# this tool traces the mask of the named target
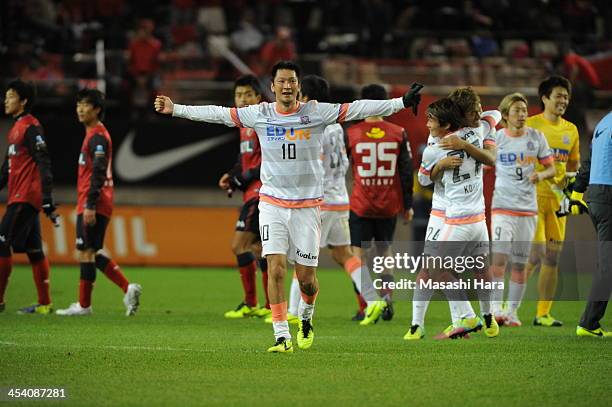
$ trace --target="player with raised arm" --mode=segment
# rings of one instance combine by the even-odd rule
[[[224,316],[231,319],[249,317],[265,317],[271,314],[267,290],[268,277],[267,272],[267,263],[264,259],[260,259],[263,286],[266,298],[266,304],[260,308],[257,303],[256,280],[257,259],[253,252],[256,245],[257,256],[260,256],[259,217],[258,205],[259,201],[261,151],[256,133],[253,129],[245,128],[240,128],[240,150],[238,159],[233,168],[223,175],[219,181],[219,187],[230,194],[235,190],[243,191],[243,205],[236,223],[234,236],[232,242],[232,250],[236,257],[244,293],[244,299],[235,309],[225,312]],[[234,81],[234,101],[236,107],[243,107],[260,103],[262,99],[262,92],[257,78],[252,75],[245,75]]]
[[[321,230],[320,206],[323,202],[323,181],[324,171],[321,159],[321,138],[326,126],[375,115],[390,115],[404,108],[418,105],[420,96],[416,87],[401,98],[382,101],[365,100],[342,104],[319,103],[315,101],[301,103],[297,100],[300,88],[300,67],[291,61],[280,61],[273,67],[271,89],[275,95],[275,103],[263,103],[242,108],[230,108],[215,106],[187,106],[175,104],[166,96],[158,96],[155,101],[155,108],[158,112],[188,119],[223,124],[231,126],[254,128],[258,135],[262,151],[260,202],[260,231],[262,242],[262,254],[268,260],[269,283],[268,287],[272,312],[275,343],[267,352],[294,352],[287,320],[287,305],[284,292],[284,279],[286,274],[287,260],[294,262],[302,294],[297,341],[300,348],[306,349],[312,345],[314,334],[312,322],[315,301],[319,288],[316,276]]]
[[[504,97],[499,106],[504,128],[497,131],[495,136],[497,151],[495,188],[493,196],[491,229],[492,241],[492,260],[491,271],[493,282],[504,282],[504,276],[508,260],[511,259],[511,275],[508,292],[507,309],[502,311],[503,289],[495,288],[492,293],[492,311],[499,325],[520,326],[521,322],[517,315],[526,287],[526,277],[525,268],[529,255],[537,221],[536,184],[555,176],[552,153],[544,136],[540,131],[526,126],[528,102],[525,96],[519,93],[513,93]],[[535,170],[538,163],[545,168],[540,171]]]
[[[487,258],[489,238],[485,218],[485,208],[483,192],[482,163],[495,163],[495,142],[492,133],[502,117],[498,110],[482,112],[479,96],[470,88],[459,88],[448,96],[460,109],[468,127],[461,128],[456,134],[445,136],[438,144],[427,147],[428,155],[423,161],[420,171],[435,181],[439,179],[443,186],[448,205],[445,214],[445,223],[440,235],[440,242],[466,242],[465,248],[468,255]],[[482,320],[466,308],[461,314],[461,322],[446,329],[438,338],[459,337],[482,328]],[[485,323],[484,332],[489,337],[499,336],[499,327],[492,315],[490,307],[490,289],[484,284],[477,292],[480,302],[480,311]],[[477,279],[490,281],[488,267],[474,269]],[[450,160],[446,162],[441,159],[457,155],[461,162]]]
[[[538,204],[538,219],[534,241],[527,269],[527,276],[531,275],[540,263],[538,286],[539,299],[533,325],[548,327],[562,326],[562,322],[551,316],[552,300],[555,294],[557,286],[559,259],[565,237],[566,217],[558,217],[556,214],[564,197],[563,189],[575,176],[580,162],[579,135],[576,126],[562,117],[568,106],[571,95],[571,84],[566,78],[559,76],[550,76],[539,85],[538,92],[543,112],[527,119],[526,125],[543,133],[554,155],[556,173],[554,178],[538,183],[536,187]],[[535,167],[539,172],[543,167],[539,165]]]
[[[413,217],[412,200],[413,185],[412,164],[412,156],[407,134],[404,128],[384,120],[382,115],[371,116],[347,129],[347,150],[352,164],[353,186],[350,201],[350,219],[351,242],[353,253],[360,258],[364,253],[362,249],[363,242],[375,242],[377,255],[389,257],[398,214],[408,221]],[[392,290],[382,290],[383,301],[379,301],[377,296],[364,296],[368,304],[364,319],[359,323],[364,326],[376,323],[381,316],[385,321],[393,318],[392,297]],[[384,86],[372,84],[362,88],[361,99],[385,100],[388,96]],[[386,270],[380,277],[385,281],[391,281],[393,277],[390,270]],[[366,277],[367,269],[362,274]]]
[[[378,296],[367,273],[362,274],[361,259],[353,254],[350,246],[349,215],[349,198],[346,186],[346,173],[349,167],[349,162],[346,152],[344,130],[339,123],[327,125],[322,136],[322,152],[324,173],[324,197],[321,209],[321,218],[322,222],[320,247],[329,247],[332,257],[346,272],[353,282],[359,293],[363,293],[364,298],[374,298]],[[329,89],[329,83],[322,77],[315,75],[307,75],[302,79],[300,102],[305,103],[311,100],[315,100],[319,102],[329,102],[330,98]],[[289,302],[289,314],[297,314],[301,297],[299,283],[295,275],[291,286]],[[367,301],[369,306],[376,300]]]
[[[0,223],[0,312],[4,311],[5,307],[4,295],[12,269],[12,250],[17,253],[25,252],[32,267],[33,277],[38,295],[37,303],[18,310],[22,314],[50,314],[52,310],[49,282],[49,264],[43,250],[39,214],[41,210],[55,223],[55,207],[52,197],[52,181],[51,163],[42,126],[30,112],[35,101],[34,88],[30,84],[17,80],[8,84],[4,103],[5,113],[13,118],[14,122],[8,134],[8,143],[7,154],[0,173],[0,190],[8,184],[8,196],[7,207]]]
[[[83,124],[86,131],[78,161],[76,243],[80,267],[79,301],[71,304],[68,308],[55,311],[58,315],[69,316],[83,316],[92,314],[91,298],[96,276],[96,268],[103,272],[109,279],[121,289],[124,294],[123,302],[126,308],[126,316],[132,316],[137,312],[142,289],[139,284],[129,282],[115,261],[102,253],[106,229],[109,223],[113,208],[112,149],[112,141],[109,133],[101,121],[104,116],[104,95],[96,89],[83,89],[77,93],[76,111],[79,122]]]

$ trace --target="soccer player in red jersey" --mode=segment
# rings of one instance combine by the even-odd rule
[[[19,310],[21,314],[51,314],[52,308],[49,287],[49,263],[43,251],[39,215],[41,209],[54,223],[56,217],[52,194],[52,181],[51,164],[42,127],[36,118],[30,114],[34,99],[34,88],[29,84],[18,80],[10,83],[5,95],[5,113],[11,116],[15,121],[8,134],[8,151],[0,173],[0,190],[8,183],[8,199],[6,211],[0,223],[0,312],[5,310],[4,295],[12,269],[11,247],[15,253],[25,252],[31,264],[38,297],[37,303]]]
[[[376,241],[377,251],[382,255],[389,255],[390,246],[395,230],[397,215],[401,213],[405,220],[410,221],[413,215],[412,204],[413,180],[411,151],[405,129],[386,121],[381,116],[374,116],[348,128],[347,133],[347,149],[352,162],[353,187],[350,199],[350,215],[349,220],[353,253],[359,257],[362,252],[362,242]],[[394,316],[391,301],[391,291],[387,290],[382,293],[387,303],[377,301],[367,308],[365,317],[359,324],[366,325],[374,323],[382,316],[384,320],[389,320]],[[374,84],[362,88],[361,99],[385,100],[388,96],[384,87]],[[383,280],[392,280],[392,274],[382,274]]]
[[[110,135],[101,120],[104,112],[104,98],[102,93],[95,89],[84,89],[78,92],[76,108],[78,119],[85,127],[86,132],[78,162],[79,167],[77,185],[78,200],[77,205],[76,245],[79,253],[80,269],[80,280],[79,301],[65,309],[57,310],[58,315],[76,316],[92,314],[91,297],[96,276],[96,268],[100,269],[111,281],[121,288],[125,295],[123,301],[126,308],[126,316],[135,315],[139,305],[139,299],[142,289],[139,284],[130,284],[115,261],[100,252],[103,246],[105,233],[113,210],[113,184],[111,168],[112,154],[112,141]]]
[[[235,309],[228,311],[223,315],[227,318],[264,317],[271,315],[267,289],[268,277],[266,260],[261,258],[259,262],[262,273],[262,281],[266,299],[264,307],[259,307],[257,303],[256,284],[255,276],[257,265],[254,250],[259,258],[261,251],[261,246],[259,230],[259,190],[262,184],[259,178],[261,159],[261,150],[256,132],[250,128],[240,128],[240,151],[238,160],[235,166],[221,177],[218,187],[229,192],[240,189],[243,193],[243,202],[232,243],[232,251],[236,256],[244,292],[244,299]],[[252,75],[244,75],[236,80],[234,84],[234,96],[235,106],[239,108],[260,103],[262,99],[262,92],[257,78]]]

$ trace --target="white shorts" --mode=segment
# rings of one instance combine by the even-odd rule
[[[323,210],[321,213],[322,228],[321,226],[321,238],[320,247],[327,247],[328,245],[335,246],[339,246],[350,245],[349,215],[349,211],[335,211]]]
[[[316,267],[318,263],[321,232],[321,216],[319,207],[301,208],[286,208],[273,205],[260,201],[259,206],[259,224],[262,247],[262,256],[273,254],[282,254],[287,256],[288,260],[302,265]]]
[[[489,251],[489,237],[486,222],[487,221],[483,220],[475,223],[463,224],[447,224],[445,223],[440,234],[439,242],[464,242],[467,244],[440,244],[441,253],[439,250],[437,254],[443,254],[449,256],[464,256],[469,255],[473,256],[484,255],[488,255]]]
[[[446,218],[431,214],[429,218],[426,230],[424,249],[424,254],[433,254],[435,249],[435,245],[432,246],[431,242],[435,242],[439,240],[441,236],[442,230],[445,224],[445,219]]]
[[[492,246],[492,252],[504,254],[512,256],[512,262],[517,263],[526,264],[528,260],[532,241],[535,235],[537,220],[537,215],[531,216],[515,216],[503,214],[493,214],[491,224]]]

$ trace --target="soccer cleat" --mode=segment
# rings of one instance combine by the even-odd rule
[[[492,314],[484,314],[483,317],[485,323],[484,332],[487,337],[492,338],[497,337],[499,334],[499,326],[496,320],[496,318],[494,318]]]
[[[86,308],[81,307],[80,303],[76,302],[71,304],[68,308],[64,309],[58,309],[56,312],[57,315],[66,316],[83,316],[92,314],[92,307],[90,306]]]
[[[580,337],[612,337],[612,332],[607,331],[600,327],[594,330],[590,330],[582,327],[581,326],[577,326],[576,331],[576,335]]]
[[[481,330],[483,326],[482,321],[478,316],[471,318],[463,318],[460,320],[446,328],[443,332],[435,336],[434,339],[453,339],[462,338],[469,339],[469,333],[474,332]]]
[[[390,321],[392,320],[394,315],[394,311],[393,304],[391,300],[387,300],[386,302],[386,306],[383,310],[381,317],[384,321]]]
[[[307,349],[311,347],[314,339],[314,329],[312,325],[312,320],[301,320],[298,325],[297,342],[299,349]]]
[[[499,312],[494,312],[494,317],[499,327],[505,325],[506,317],[506,315],[501,311]]]
[[[228,311],[224,314],[225,318],[232,319],[238,319],[252,316],[252,313],[257,309],[257,305],[252,307],[243,302],[242,302],[233,310]]]
[[[0,303],[0,313],[4,311],[5,309],[5,303]]]
[[[365,317],[365,312],[362,310],[358,310],[355,315],[350,319],[353,321],[362,321]]]
[[[254,310],[251,314],[252,317],[262,318],[269,317],[271,318],[271,310],[268,308],[262,307]]]
[[[378,322],[378,320],[386,307],[387,307],[387,303],[383,300],[379,300],[374,302],[366,308],[365,317],[361,322],[360,320],[360,325],[363,326],[374,324]]]
[[[293,348],[292,343],[290,339],[288,340],[283,337],[279,337],[276,341],[274,345],[267,349],[267,352],[272,353],[293,353]]]
[[[52,309],[52,304],[45,305],[37,304],[33,304],[33,305],[22,308],[17,311],[17,313],[22,315],[27,314],[40,314],[47,315],[52,314],[53,308]]]
[[[522,326],[522,323],[519,318],[516,312],[509,312],[505,317],[504,325],[510,327],[518,327]]]
[[[124,294],[123,302],[126,308],[126,316],[131,316],[135,315],[138,309],[139,305],[139,299],[142,292],[142,287],[138,284],[132,283],[128,285],[128,289],[125,295]]]
[[[404,336],[404,340],[418,340],[422,339],[425,335],[425,331],[424,328],[423,328],[418,325],[412,325],[409,330]]]
[[[542,316],[540,316],[535,318],[533,324],[534,326],[555,327],[559,327],[563,325],[562,321],[557,320],[549,314],[546,315]]]
[[[299,318],[296,316],[290,313],[287,313],[287,320],[289,324],[294,324],[294,325],[299,323]],[[272,316],[267,316],[269,317],[265,318],[265,323],[273,323],[273,321]]]

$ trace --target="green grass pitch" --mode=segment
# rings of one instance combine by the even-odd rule
[[[530,327],[535,305],[529,302],[523,305],[521,317],[526,327],[502,329],[501,337],[489,340],[481,332],[469,340],[435,341],[431,338],[448,324],[448,308],[445,302],[433,302],[428,313],[426,339],[409,343],[402,339],[410,323],[410,302],[397,302],[395,320],[364,328],[349,320],[356,307],[349,279],[340,270],[322,270],[319,274],[321,289],[314,320],[316,337],[312,349],[283,355],[264,353],[273,341],[271,326],[257,319],[225,320],[222,313],[239,303],[241,295],[238,271],[219,269],[124,268],[129,279],[144,285],[140,311],[134,318],[125,317],[120,290],[99,273],[93,297],[94,314],[90,317],[16,316],[16,308],[29,304],[35,297],[30,268],[15,267],[7,293],[7,309],[0,317],[0,387],[66,387],[69,399],[61,401],[24,401],[22,405],[126,406],[277,405],[305,406],[332,405],[410,406],[471,405],[499,406],[522,405],[590,406],[605,404],[610,395],[611,341],[575,337],[574,328],[584,305],[580,302],[556,302],[553,314],[567,323],[561,328]],[[78,289],[77,266],[52,268],[52,293],[56,309],[76,300]]]

